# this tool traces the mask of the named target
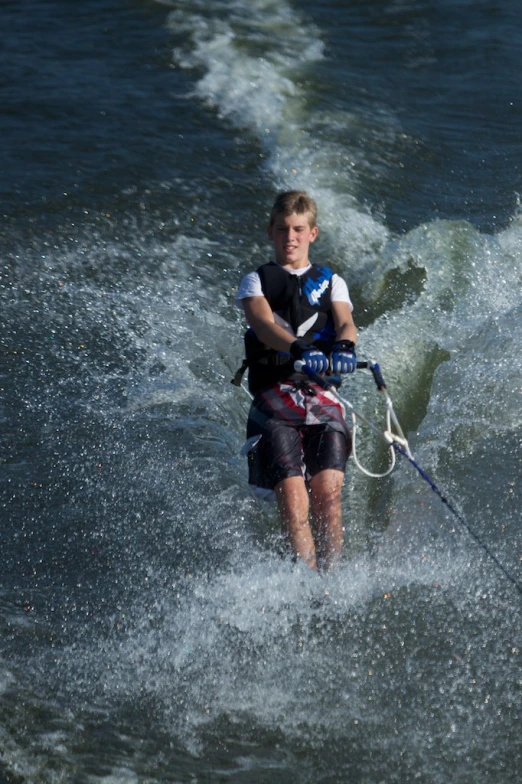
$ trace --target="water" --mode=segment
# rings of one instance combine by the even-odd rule
[[[228,382],[242,357],[243,321],[231,302],[241,275],[270,256],[264,229],[274,195],[279,188],[306,187],[319,202],[321,235],[314,251],[348,279],[360,332],[360,357],[378,359],[413,453],[520,586],[521,219],[519,213],[522,19],[516,3],[422,2],[199,2],[23,1],[0,4],[2,97],[0,284],[2,420],[0,625],[0,782],[29,783],[283,782],[513,784],[520,779],[520,594],[408,463],[400,462],[387,480],[369,480],[351,466],[344,493],[347,544],[340,571],[321,579],[280,559],[275,512],[259,508],[249,494],[241,448],[249,400]],[[343,392],[365,415],[381,423],[384,411],[371,379],[361,371]],[[364,427],[358,434],[358,453],[364,465],[383,471],[388,456]]]

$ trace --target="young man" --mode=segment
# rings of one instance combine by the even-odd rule
[[[245,336],[246,358],[249,370],[248,383],[253,396],[247,428],[250,485],[261,492],[274,491],[282,523],[282,530],[296,558],[302,559],[312,569],[328,569],[339,563],[343,542],[341,491],[346,463],[351,449],[351,441],[342,406],[334,394],[323,389],[293,367],[298,359],[322,375],[331,366],[335,373],[352,373],[356,368],[355,345],[357,336],[348,289],[344,280],[327,268],[309,263],[309,247],[318,236],[316,203],[303,191],[279,193],[271,212],[268,235],[274,246],[275,260],[242,278],[236,300],[242,306],[250,328]]]

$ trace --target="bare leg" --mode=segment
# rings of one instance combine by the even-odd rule
[[[315,545],[309,521],[309,502],[308,491],[304,480],[300,475],[284,479],[275,487],[275,491],[279,512],[281,519],[283,533],[287,538],[296,557],[303,559],[311,569],[317,569]]]
[[[338,565],[342,552],[344,533],[342,523],[341,492],[344,476],[344,472],[334,469],[326,469],[313,476],[310,482],[310,491],[312,512],[316,530],[317,546],[317,556],[318,564],[321,569],[328,570]]]

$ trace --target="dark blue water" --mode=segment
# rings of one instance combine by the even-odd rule
[[[285,782],[513,784],[520,778],[520,594],[491,557],[520,585],[520,411],[521,223],[519,214],[522,18],[516,2],[312,2],[124,1],[49,2],[1,2],[0,99],[0,385],[1,389],[0,780],[8,782]],[[240,277],[269,256],[264,227],[276,190],[294,186],[307,188],[319,203],[321,236],[316,253],[348,279],[360,329],[360,356],[378,360],[416,458],[442,488],[486,548],[482,547],[404,460],[383,480],[368,479],[352,463],[345,487],[346,550],[340,570],[322,580],[279,559],[274,510],[259,508],[248,494],[242,444],[249,399],[228,383],[242,356],[243,321],[231,302]],[[385,416],[370,377],[361,372],[343,392],[358,409],[380,424]],[[359,459],[374,471],[384,471],[388,456],[364,427],[357,435]]]

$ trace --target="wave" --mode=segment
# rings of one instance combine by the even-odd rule
[[[175,47],[173,57],[178,66],[192,69],[200,74],[193,95],[217,111],[220,118],[253,135],[259,144],[262,167],[276,190],[300,188],[312,191],[322,213],[321,224],[326,231],[335,231],[336,254],[348,253],[352,258],[354,270],[374,259],[389,235],[385,227],[357,202],[357,167],[363,165],[360,148],[346,146],[346,135],[353,127],[362,133],[361,119],[347,112],[314,110],[316,84],[313,78],[317,63],[324,57],[324,46],[318,29],[288,4],[260,0],[249,4],[238,2],[227,6],[227,16],[223,17],[221,3],[184,4],[169,15],[169,27],[178,36],[182,35],[184,44]]]

